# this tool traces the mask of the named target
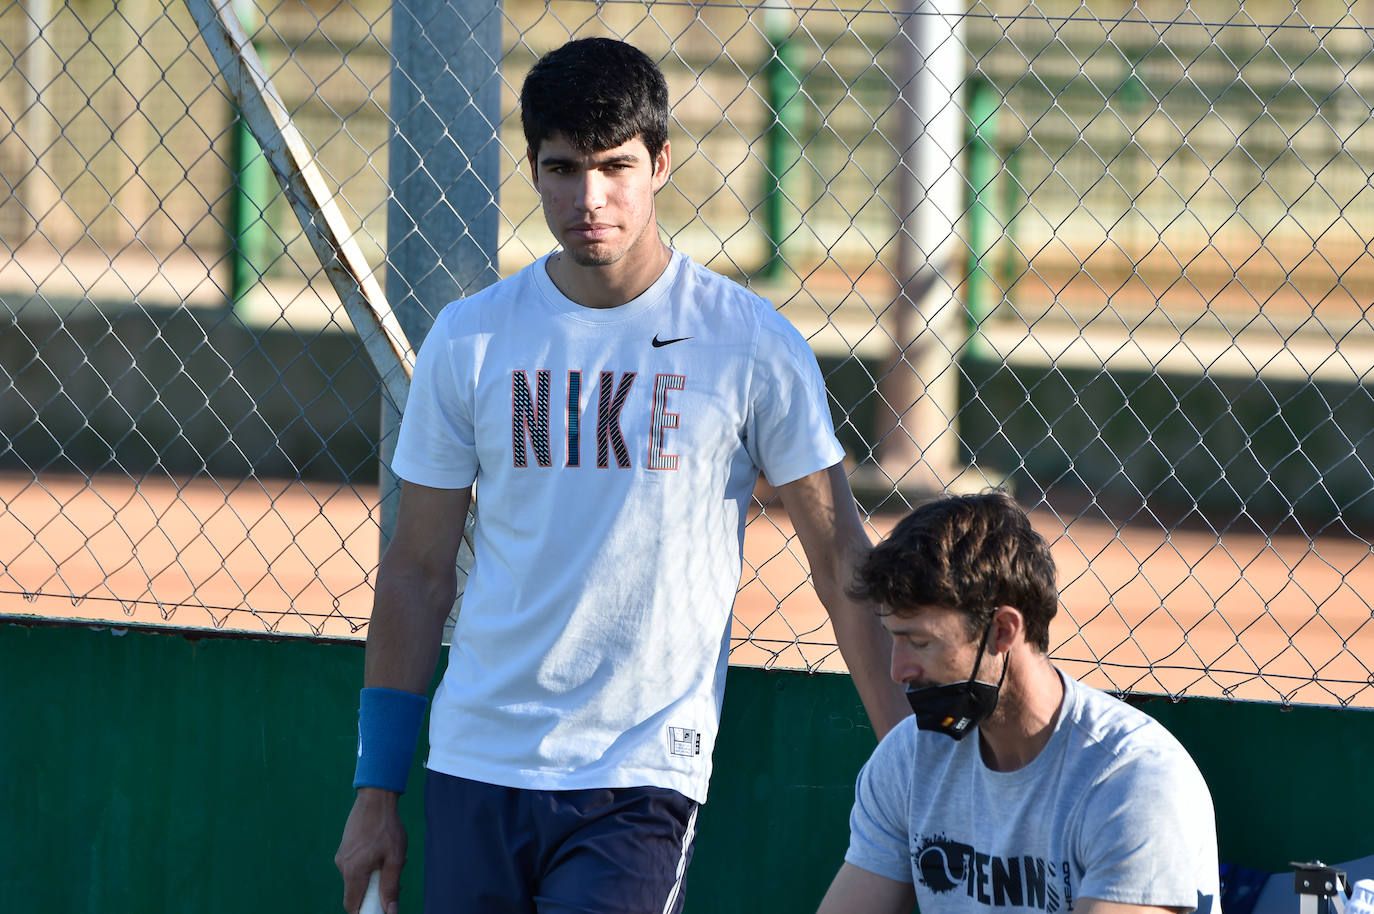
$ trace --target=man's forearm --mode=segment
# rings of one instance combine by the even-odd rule
[[[443,628],[457,594],[456,562],[471,499],[470,489],[454,490],[435,489],[404,483],[393,537],[378,570],[373,612],[369,626],[363,684],[426,695],[437,663]]]
[[[838,645],[866,711],[879,739],[911,713],[902,687],[890,678],[891,640],[872,608],[853,601],[837,587],[820,595],[830,617]]]
[[[443,628],[456,594],[456,577],[450,576],[448,580],[428,581],[416,572],[387,573],[385,564],[379,574],[378,587],[368,632],[364,680],[365,686],[390,688],[422,694],[427,692],[437,663]]]
[[[784,504],[809,560],[813,585],[832,622],[835,637],[874,729],[880,738],[911,713],[901,687],[890,679],[891,640],[872,607],[852,601],[845,590],[861,560],[872,546],[859,515],[842,466],[838,464],[780,487]]]

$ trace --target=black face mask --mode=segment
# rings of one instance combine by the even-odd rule
[[[991,621],[981,640],[973,671],[969,680],[942,685],[922,687],[908,686],[906,696],[916,718],[918,729],[943,733],[958,741],[974,729],[992,713],[997,705],[1000,689],[1006,675],[1007,663],[997,685],[978,681],[976,677],[992,626]]]

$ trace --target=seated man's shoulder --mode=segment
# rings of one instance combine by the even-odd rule
[[[1098,692],[1083,703],[1075,723],[1076,744],[1069,749],[1068,762],[1074,780],[1085,788],[1079,794],[1083,808],[1099,810],[1092,818],[1111,818],[1115,813],[1130,809],[1122,818],[1147,827],[1163,822],[1188,824],[1206,830],[1212,817],[1211,793],[1205,779],[1187,750],[1164,726],[1150,716],[1107,693]]]
[[[915,717],[907,717],[883,736],[870,754],[866,767],[884,769],[887,773],[902,772],[910,773],[914,769],[920,732],[916,726]]]
[[[879,748],[886,746],[888,751],[894,751],[903,752],[915,743],[919,732],[914,715],[907,715],[885,735],[879,740]]]
[[[873,749],[863,766],[858,777],[857,802],[873,810],[882,809],[893,815],[904,816],[916,778],[919,734],[914,717],[909,717],[888,732]]]
[[[1074,683],[1079,698],[1075,708],[1072,725],[1078,738],[1085,746],[1094,747],[1112,758],[1123,758],[1141,753],[1168,757],[1179,756],[1191,760],[1183,746],[1169,730],[1151,716],[1116,696],[1079,683]]]

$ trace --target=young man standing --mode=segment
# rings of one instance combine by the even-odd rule
[[[821,905],[820,914],[909,914],[915,901],[923,914],[982,914],[994,910],[1113,914],[1212,913],[1219,897],[1214,816],[1209,791],[1190,756],[1164,728],[1145,714],[1060,672],[1047,658],[1050,622],[1057,608],[1053,561],[1046,545],[1019,507],[1003,493],[949,498],[923,506],[904,519],[861,565],[855,594],[882,607],[884,623],[893,636],[892,678],[905,685],[915,718],[904,721],[881,742],[859,776],[846,859]]]
[[[869,546],[850,495],[816,362],[802,337],[764,301],[666,247],[658,233],[654,198],[669,176],[668,91],[662,74],[650,58],[623,42],[586,38],[542,57],[526,78],[520,101],[531,173],[559,250],[513,276],[443,310],[422,348],[392,467],[404,481],[396,529],[379,571],[361,705],[357,795],[336,860],[345,880],[344,908],[357,910],[370,871],[381,868],[383,903],[394,904],[406,843],[397,810],[444,624],[455,594],[454,563],[474,485],[480,493],[471,570],[445,673],[432,709],[426,800],[426,911],[439,912],[679,912],[698,806],[705,798],[722,695],[746,512],[759,472],[779,489],[864,704],[880,736],[907,714],[901,694],[883,675],[889,640],[874,615],[843,592],[854,564]]]

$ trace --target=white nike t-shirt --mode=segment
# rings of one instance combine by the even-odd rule
[[[473,566],[453,636],[450,660],[433,705],[429,767],[444,773],[509,786],[549,789],[653,785],[704,801],[723,692],[733,599],[739,582],[746,510],[759,471],[777,486],[830,466],[842,459],[815,357],[799,333],[764,300],[676,253],[661,278],[640,297],[615,309],[585,309],[560,294],[540,262],[442,311],[420,353],[392,467],[400,478],[437,489],[476,485],[478,507]]]

